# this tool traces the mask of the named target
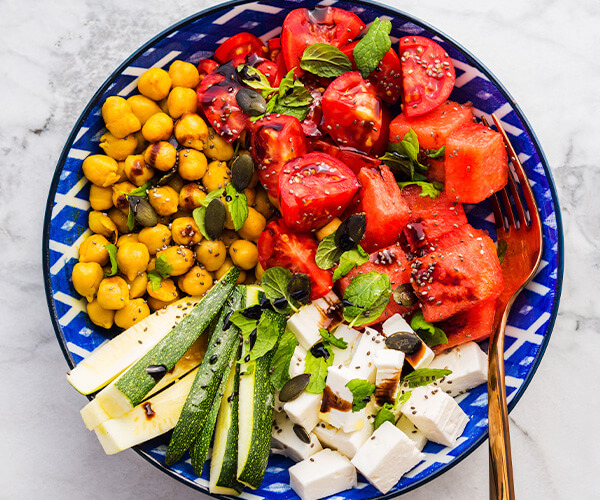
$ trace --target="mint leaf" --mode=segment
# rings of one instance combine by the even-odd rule
[[[401,142],[392,142],[388,143],[388,151],[384,155],[380,157],[381,161],[396,171],[404,175],[410,181],[423,181],[427,178],[423,175],[429,167],[418,162],[419,148],[418,138],[412,127],[408,130]]]
[[[163,254],[156,258],[155,263],[155,269],[158,274],[164,279],[168,278],[174,267],[168,263],[164,254]]]
[[[288,107],[302,107],[309,106],[312,102],[313,98],[303,83],[298,79],[294,79],[293,70],[289,71],[280,84],[277,98],[278,104]]]
[[[206,209],[212,200],[216,198],[220,198],[223,194],[225,190],[223,189],[218,189],[210,192],[203,200],[199,200],[200,204],[200,207],[195,208],[192,213],[192,216],[198,227],[201,233],[205,239],[210,240],[210,239],[206,232],[205,223],[205,217]]]
[[[348,274],[354,267],[357,267],[365,263],[369,260],[369,254],[364,251],[360,245],[343,253],[340,258],[338,267],[334,270],[333,279],[334,282]]]
[[[425,150],[425,153],[428,158],[432,159],[436,159],[440,157],[443,157],[445,153],[445,147],[447,146],[443,146],[436,150]]]
[[[304,120],[308,114],[310,110],[309,106],[303,107],[293,107],[287,106],[280,104],[278,100],[273,107],[270,112],[277,115],[284,115],[293,116],[297,118],[300,122]]]
[[[306,391],[313,394],[321,394],[325,388],[327,375],[328,373],[327,368],[333,364],[333,353],[330,346],[327,342],[322,342],[324,349],[328,352],[328,356],[315,357],[312,353],[312,350],[309,350],[305,359],[305,373],[309,373],[311,375],[309,383],[306,388]]]
[[[411,327],[422,340],[430,347],[448,343],[447,336],[443,330],[428,322],[424,319],[422,311],[419,310],[413,317],[410,324]]]
[[[403,380],[408,386],[410,388],[414,388],[427,385],[452,373],[452,370],[440,369],[420,368],[406,375]]]
[[[289,367],[297,342],[295,335],[287,329],[279,339],[271,364],[270,375],[270,379],[276,391],[279,391],[290,378],[289,373]]]
[[[116,257],[117,251],[117,247],[113,244],[103,245],[107,250],[109,255],[111,268],[109,272],[105,272],[105,275],[109,277],[114,276],[117,272],[118,269]]]
[[[444,186],[440,182],[412,181],[405,182],[399,182],[397,183],[401,190],[405,187],[409,185],[417,185],[421,187],[421,191],[420,196],[423,197],[428,196],[432,199],[438,198],[442,191]]]
[[[127,222],[127,226],[130,231],[133,230],[133,229],[135,225],[135,216],[131,207],[132,206],[129,206],[128,213]]]
[[[162,279],[161,275],[160,275],[157,271],[153,270],[147,273],[148,280],[152,283],[152,289],[155,291],[161,287]]]
[[[334,336],[334,335],[327,330],[319,327],[319,332],[322,338],[327,341],[333,346],[343,350],[347,348],[347,342]]]
[[[127,197],[130,196],[136,196],[142,198],[147,198],[148,196],[147,192],[150,187],[152,186],[152,182],[148,182],[143,185],[134,189],[128,193],[124,193]]]
[[[245,194],[238,192],[230,181],[226,186],[226,202],[231,216],[235,232],[242,228],[249,214],[247,198]]]
[[[315,43],[305,49],[300,62],[300,67],[304,70],[322,77],[331,78],[335,78],[349,71],[352,71],[352,66],[350,61],[346,55],[339,49],[328,44],[324,43]]]
[[[364,37],[358,42],[353,51],[353,55],[355,63],[363,78],[367,78],[377,67],[380,62],[391,47],[391,40],[389,36],[392,28],[392,23],[388,20],[381,21],[377,17],[370,26]]]
[[[411,391],[407,391],[405,392],[397,395],[394,405],[394,409],[398,408],[399,407],[409,400],[412,394],[412,392]]]
[[[242,312],[246,309],[241,309],[232,313],[230,317],[229,316],[229,321],[233,324],[239,329],[244,340],[248,339],[251,333],[256,329],[258,324],[258,320],[246,317]]]
[[[243,83],[253,89],[260,91],[262,96],[266,99],[272,94],[277,91],[277,88],[273,88],[265,75],[257,69],[249,65],[239,64],[236,69]]]
[[[394,406],[386,402],[383,407],[379,410],[375,417],[374,422],[374,430],[376,430],[386,421],[388,421],[395,425],[395,417],[393,412]]]
[[[319,244],[317,250],[315,257],[315,262],[320,269],[326,270],[335,266],[344,252],[335,245],[335,233],[332,233],[324,238]]]
[[[261,282],[266,298],[270,301],[276,311],[282,314],[290,314],[292,311],[297,312],[298,310],[297,305],[289,295],[287,289],[289,283],[292,278],[292,272],[282,267],[277,266],[266,269],[264,273]],[[280,306],[284,299],[288,302],[284,308]]]
[[[365,408],[370,399],[371,396],[375,389],[375,385],[366,380],[358,379],[353,379],[346,384],[346,386],[353,394],[352,412],[357,412]]]
[[[354,277],[344,292],[344,300],[346,304],[343,309],[343,315],[345,320],[350,323],[350,327],[363,325],[377,319],[384,311],[390,299],[392,292],[390,281],[387,274],[379,273],[374,271]]]
[[[249,352],[250,357],[249,361],[255,360],[260,358],[269,352],[275,347],[279,338],[279,327],[277,313],[273,313],[269,314],[265,313],[262,314],[257,326],[256,340]],[[247,356],[244,361],[244,363],[248,361]]]

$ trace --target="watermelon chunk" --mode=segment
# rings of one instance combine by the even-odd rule
[[[445,163],[443,159],[427,159],[427,163],[430,165],[426,172],[426,176],[428,181],[433,182],[439,182],[443,184],[445,183]]]
[[[442,321],[458,313],[469,309],[489,299],[498,298],[503,288],[502,273],[494,242],[482,231],[472,228],[468,223],[460,228],[443,236],[430,247],[433,251],[421,257],[416,258],[411,261],[413,289],[421,300],[424,319],[430,322]]]
[[[445,167],[446,189],[450,198],[465,203],[479,203],[504,187],[508,179],[508,160],[506,151],[500,134],[481,124],[475,123],[468,123],[453,132],[448,138],[446,146]]]

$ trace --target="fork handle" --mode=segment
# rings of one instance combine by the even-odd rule
[[[488,402],[489,440],[489,476],[490,500],[514,500],[515,496],[514,491],[509,426],[506,396],[504,361],[504,333],[511,304],[508,304],[495,334],[491,340],[489,348]]]

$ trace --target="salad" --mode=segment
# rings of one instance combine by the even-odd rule
[[[461,203],[479,203],[507,184],[507,155],[500,135],[475,119],[469,104],[449,101],[455,77],[452,61],[436,42],[420,36],[404,37],[393,47],[390,21],[377,19],[368,27],[353,13],[334,7],[291,10],[283,23],[281,36],[264,42],[249,33],[240,33],[223,42],[212,58],[195,64],[176,60],[167,71],[155,67],[140,75],[136,97],[108,97],[101,110],[107,130],[101,139],[102,152],[83,159],[82,170],[91,184],[89,226],[92,234],[81,243],[79,263],[73,269],[73,286],[87,301],[91,322],[108,330],[115,325],[124,330],[95,351],[68,374],[69,383],[81,393],[96,395],[81,411],[86,427],[95,431],[106,453],[113,454],[171,431],[165,461],[169,466],[189,455],[196,474],[201,475],[211,446],[210,493],[235,494],[261,485],[270,453],[281,453],[297,463],[289,468],[290,486],[304,500],[333,495],[357,485],[357,472],[384,494],[421,461],[426,441],[454,447],[469,419],[453,397],[487,381],[487,356],[477,344],[492,332],[497,298],[502,291],[501,252],[486,233],[469,225]]]

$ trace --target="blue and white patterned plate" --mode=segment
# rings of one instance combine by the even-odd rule
[[[367,24],[377,17],[391,20],[393,41],[405,35],[423,35],[434,39],[447,50],[454,62],[457,78],[451,98],[461,103],[472,101],[476,115],[488,117],[493,112],[499,117],[529,176],[542,215],[544,247],[540,271],[514,304],[507,331],[505,359],[509,409],[513,408],[532,378],[547,345],[557,312],[563,272],[563,249],[561,219],[556,192],[546,160],[535,136],[523,114],[505,89],[489,71],[467,51],[439,31],[408,14],[367,1],[263,0],[253,2],[238,0],[199,13],[171,27],[140,48],[121,65],[100,88],[81,115],[66,144],[56,169],[47,204],[43,241],[43,259],[46,294],[56,334],[69,366],[73,367],[106,339],[106,335],[89,321],[85,313],[85,301],[75,292],[70,279],[72,269],[77,260],[79,243],[88,235],[87,222],[89,183],[82,175],[81,162],[89,153],[100,153],[99,138],[103,132],[101,105],[108,96],[117,95],[127,97],[137,92],[137,78],[149,67],[167,67],[177,58],[195,63],[210,56],[223,40],[241,31],[248,31],[265,40],[279,35],[284,18],[290,10],[300,7],[312,8],[316,4],[333,5],[355,12]],[[357,488],[335,496],[340,499],[390,498],[420,486],[457,464],[487,438],[487,393],[484,385],[459,398],[460,405],[471,418],[468,425],[454,450],[429,442],[424,450],[426,459],[403,478],[391,492],[384,496],[362,479]],[[166,439],[157,439],[136,448],[138,453],[164,471],[196,489],[207,492],[208,466],[200,479],[194,474],[189,460],[180,462],[168,469],[164,464]],[[242,496],[258,500],[276,495],[283,499],[298,498],[289,487],[289,459],[272,455],[262,487]],[[494,233],[494,219],[488,204],[466,207],[470,223]]]

